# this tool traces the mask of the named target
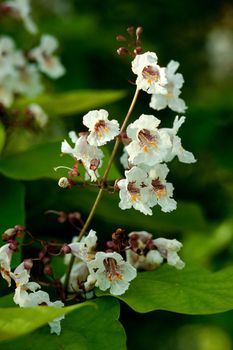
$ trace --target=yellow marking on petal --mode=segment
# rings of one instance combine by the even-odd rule
[[[136,202],[138,199],[139,195],[137,194],[131,194],[131,198],[133,202]]]
[[[144,153],[147,153],[148,152],[148,148],[146,144],[143,148]]]
[[[164,189],[158,190],[156,191],[156,195],[159,199],[160,198],[165,195],[166,195],[166,189],[164,188]]]
[[[16,282],[16,287],[19,287],[20,286],[20,282]]]

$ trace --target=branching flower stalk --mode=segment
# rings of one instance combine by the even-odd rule
[[[103,176],[98,194],[94,203],[87,219],[77,239],[77,242],[80,242],[82,238],[85,234],[95,213],[95,212],[100,201],[103,193],[105,184],[107,180],[108,175],[115,157],[119,146],[120,144],[120,140],[117,136],[114,146],[113,150],[108,162],[105,172]],[[130,106],[123,122],[120,130],[120,134],[124,132],[127,125],[129,119],[136,103],[139,93],[140,90],[137,87]],[[75,256],[73,255],[72,255],[67,269],[66,276],[64,284],[64,289],[66,292],[69,282],[70,274],[75,260]]]

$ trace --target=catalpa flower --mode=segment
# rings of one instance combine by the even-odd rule
[[[165,162],[171,161],[176,155],[180,161],[184,163],[192,163],[196,162],[196,161],[192,153],[183,149],[180,137],[177,136],[177,133],[180,127],[184,122],[185,121],[185,117],[183,116],[179,118],[177,115],[176,117],[173,124],[173,128],[166,128],[160,129],[160,131],[162,135],[166,135],[170,137],[171,145],[171,146],[167,151],[167,153],[164,159]]]
[[[110,288],[110,293],[114,295],[120,295],[124,293],[129,287],[129,282],[136,277],[136,269],[127,262],[124,261],[121,255],[115,252],[111,253],[97,252],[95,258],[95,259],[87,263],[88,268],[90,272],[90,276],[96,279],[96,286],[104,291]]]
[[[65,139],[62,143],[61,150],[62,153],[68,154],[78,160],[81,160],[84,167],[86,171],[87,178],[91,178],[91,181],[96,181],[98,176],[97,170],[102,164],[102,159],[104,155],[102,151],[96,147],[89,144],[87,140],[87,135],[83,135],[78,138],[75,133],[76,132],[70,131],[69,135],[72,141],[76,145],[72,148]]]
[[[29,282],[30,276],[30,269],[25,269],[25,262],[23,262],[15,269],[14,273],[11,273],[11,277],[15,280],[16,286],[15,293],[13,299],[16,304],[23,308],[39,306],[41,305],[51,307],[62,307],[65,305],[60,301],[51,302],[50,300],[49,293],[39,290],[42,287],[37,283],[33,282]],[[64,319],[64,315],[62,315],[48,323],[49,324],[51,333],[55,333],[59,335],[61,331],[60,320]]]
[[[114,139],[119,133],[119,124],[117,120],[108,120],[108,113],[106,110],[100,109],[102,110],[94,110],[87,113],[83,118],[83,124],[87,127],[88,127],[90,133],[87,138],[88,143],[93,146],[100,146],[105,144],[109,141]]]
[[[71,250],[71,254],[72,254],[77,258],[85,262],[92,260],[94,258],[95,250],[97,242],[97,238],[96,233],[94,230],[90,230],[89,234],[80,241],[82,242],[75,242],[67,245],[69,246]]]
[[[167,91],[165,87],[167,81],[165,72],[165,68],[161,68],[157,63],[158,59],[156,54],[152,52],[147,52],[143,54],[136,55],[135,59],[132,62],[132,71],[137,75],[136,84],[138,89],[141,89],[151,94],[157,93],[166,94]]]
[[[32,34],[36,34],[38,30],[35,24],[30,17],[30,13],[31,9],[30,8],[30,4],[29,0],[11,0],[13,1],[8,1],[3,4],[7,6],[11,9],[12,15],[22,20],[24,24],[26,29]]]
[[[11,285],[11,279],[10,275],[11,269],[11,263],[13,250],[10,248],[10,244],[9,243],[4,245],[0,248],[0,270],[2,277],[7,281],[9,288]]]
[[[149,250],[149,243],[152,242],[152,235],[145,231],[141,231],[139,232],[130,232],[129,237],[130,249],[126,249],[126,260],[133,266],[137,269],[142,270],[152,270],[159,266],[163,262],[163,258],[158,250],[152,249],[154,250]]]
[[[171,60],[168,64],[166,68],[166,73],[167,83],[165,87],[167,91],[165,94],[157,93],[153,94],[151,98],[150,107],[154,109],[159,110],[163,109],[168,106],[171,109],[179,113],[184,113],[187,108],[183,99],[179,98],[180,93],[181,93],[180,89],[182,88],[184,81],[182,74],[178,73],[175,73],[179,66],[178,62]]]
[[[166,182],[166,177],[169,171],[169,170],[166,164],[156,164],[149,172],[149,177],[151,181],[150,194],[150,198],[148,202],[150,207],[154,207],[156,204],[160,205],[163,212],[169,212],[175,210],[177,205],[176,201],[172,198],[171,198],[173,194],[173,189],[174,189],[172,184]]]
[[[157,128],[161,121],[152,115],[148,115],[142,114],[137,120],[129,125],[127,129],[127,133],[128,137],[132,140],[129,145],[125,147],[125,149],[129,155],[128,161],[134,165],[143,164],[147,165],[152,166],[163,161],[164,157],[167,153],[168,148],[171,148],[171,141],[169,135],[163,133],[161,134],[159,129]]]
[[[148,188],[149,184],[148,174],[144,170],[134,166],[129,170],[125,172],[126,179],[122,179],[117,182],[117,185],[120,190],[119,194],[120,200],[119,207],[124,210],[132,207],[137,210],[138,210],[146,215],[152,215],[152,212],[148,205],[149,197],[150,193]]]
[[[54,51],[58,48],[58,42],[56,38],[50,35],[47,34],[42,36],[41,41],[39,46],[31,50],[29,54],[31,58],[35,59],[39,66],[39,69],[50,77],[55,79],[60,77],[65,74],[65,69],[64,67],[61,63],[58,57],[57,57],[53,55]]]
[[[180,258],[177,253],[182,247],[182,243],[175,239],[171,239],[160,238],[153,240],[154,245],[156,246],[162,256],[166,259],[168,264],[177,268],[178,269],[183,269],[185,265],[185,264]]]

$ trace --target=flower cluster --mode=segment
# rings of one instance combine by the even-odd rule
[[[74,242],[64,246],[62,250],[68,254],[65,257],[65,263],[68,264],[70,259],[70,254],[75,257],[75,261],[73,265],[69,280],[68,291],[71,293],[83,293],[87,298],[92,296],[91,290],[96,287],[103,291],[109,290],[112,295],[122,295],[129,287],[129,282],[135,278],[137,274],[137,270],[151,270],[161,265],[165,259],[168,264],[173,266],[181,270],[185,265],[178,255],[177,252],[181,249],[182,245],[179,241],[162,238],[152,239],[152,234],[144,231],[140,232],[131,232],[128,236],[119,228],[112,236],[112,241],[107,242],[107,248],[106,252],[96,250],[97,246],[97,239],[96,232],[91,229],[88,235],[79,242],[75,242],[77,237],[74,238]],[[64,275],[61,280],[64,284],[65,276]]]

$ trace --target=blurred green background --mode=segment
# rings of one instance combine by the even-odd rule
[[[183,74],[185,81],[181,96],[189,107],[186,114],[186,122],[180,131],[184,148],[193,152],[198,161],[195,165],[186,165],[174,160],[170,166],[169,180],[174,184],[175,190],[174,196],[178,203],[177,213],[163,214],[156,208],[152,219],[133,211],[122,212],[117,208],[118,196],[111,196],[101,203],[92,227],[104,238],[108,239],[113,231],[120,226],[130,231],[145,229],[157,236],[164,236],[180,239],[184,244],[183,257],[187,264],[199,264],[214,270],[230,265],[233,257],[233,235],[232,204],[233,194],[232,171],[233,95],[233,5],[231,1],[169,0],[131,0],[107,1],[33,0],[33,18],[37,20],[41,33],[49,33],[56,36],[60,43],[60,55],[68,73],[53,86],[49,84],[48,89],[60,92],[81,89],[111,90],[118,89],[127,91],[125,98],[116,103],[105,106],[112,117],[122,120],[131,101],[134,88],[128,81],[134,79],[128,60],[115,54],[119,45],[114,38],[119,34],[126,35],[126,27],[131,26],[143,26],[142,45],[145,51],[156,51],[160,65],[165,66],[171,58],[180,62],[179,72]],[[167,312],[154,312],[142,315],[135,313],[123,304],[121,320],[126,330],[129,349],[184,350],[233,350],[233,312],[208,316],[194,316],[180,315]],[[41,236],[70,240],[75,233],[67,224],[59,225],[53,216],[44,216],[44,211],[50,209],[70,211],[80,210],[86,216],[94,198],[94,191],[73,189],[68,192],[58,188],[55,180],[26,181],[27,227]],[[51,123],[48,135],[53,135],[56,140],[64,138],[69,130],[81,130],[82,113]],[[167,109],[160,112],[155,112],[149,108],[149,96],[142,92],[133,114],[132,118],[137,118],[141,113],[153,114],[162,120],[162,126],[171,126],[176,114]],[[36,38],[30,36],[24,31],[17,31],[17,25],[7,20],[4,24],[4,33],[12,34],[20,45],[29,48],[36,42]],[[119,162],[118,169],[122,173]]]

